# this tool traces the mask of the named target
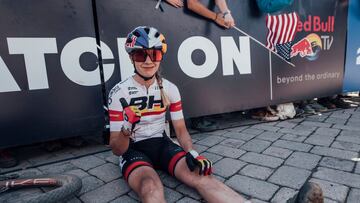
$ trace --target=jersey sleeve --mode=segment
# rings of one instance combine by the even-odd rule
[[[110,132],[119,131],[121,131],[121,129],[123,125],[123,110],[122,106],[120,102],[120,98],[125,96],[122,92],[120,87],[118,86],[120,85],[115,85],[109,93],[108,100],[109,115],[110,125]]]
[[[180,93],[177,87],[173,83],[169,82],[168,89],[167,93],[171,103],[169,108],[170,112],[171,120],[179,120],[184,118],[182,109],[182,105]]]

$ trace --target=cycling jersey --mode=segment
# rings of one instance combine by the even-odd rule
[[[110,131],[120,131],[123,124],[123,108],[120,102],[120,98],[124,98],[129,105],[136,105],[141,112],[141,118],[139,123],[135,125],[134,134],[134,142],[136,142],[150,138],[161,137],[165,129],[165,118],[166,110],[161,99],[160,89],[156,80],[149,88],[147,88],[136,81],[133,77],[129,77],[129,78],[115,85],[111,90],[109,94],[109,102],[108,100],[109,107],[110,127]],[[178,89],[174,84],[163,78],[163,86],[164,90],[168,96],[171,104],[169,108],[170,112],[171,120],[176,120],[183,119],[182,107],[180,94]]]

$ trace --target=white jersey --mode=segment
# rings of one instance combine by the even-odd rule
[[[133,77],[130,77],[125,80],[115,85],[111,90],[109,94],[109,102],[108,100],[109,107],[110,127],[110,131],[121,131],[123,123],[123,108],[120,102],[120,98],[124,98],[128,104],[137,106],[140,110],[142,115],[139,123],[135,126],[134,140],[135,142],[156,137],[162,137],[165,129],[165,119],[166,109],[163,104],[161,98],[160,89],[156,80],[148,89],[143,85],[139,84]],[[183,119],[182,107],[180,94],[178,89],[174,84],[163,78],[163,86],[164,90],[168,96],[171,104],[169,108],[170,112],[171,120],[176,120]]]

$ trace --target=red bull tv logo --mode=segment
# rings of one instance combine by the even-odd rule
[[[299,32],[303,31],[308,32],[325,32],[330,33],[334,32],[334,25],[335,17],[333,16],[328,16],[325,22],[321,20],[320,16],[311,16],[310,14],[304,22],[298,21],[297,27],[297,31]]]
[[[299,41],[292,46],[290,56],[293,57],[299,55],[302,57],[306,57],[308,60],[312,61],[316,60],[319,56],[319,53],[322,49],[322,43],[321,39],[317,34],[313,33],[311,33],[304,38]]]
[[[334,33],[335,17],[333,16],[328,16],[324,21],[320,16],[316,16],[308,15],[304,21],[298,21],[297,26],[297,32],[313,32],[307,36],[296,43],[292,46],[291,51],[290,57],[294,57],[298,55],[311,61],[318,59],[321,50],[328,50],[330,49],[334,39],[334,37],[326,33]],[[319,34],[312,33],[314,32],[319,33]]]

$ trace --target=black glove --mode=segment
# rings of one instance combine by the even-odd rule
[[[186,155],[186,161],[187,165],[190,170],[190,171],[194,171],[196,167],[199,167],[199,175],[205,175],[203,176],[211,175],[212,173],[212,162],[206,158],[202,156],[201,156],[194,150],[190,150]]]

